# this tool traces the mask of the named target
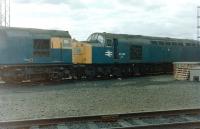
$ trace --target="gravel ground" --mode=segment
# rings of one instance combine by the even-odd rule
[[[168,75],[163,76],[141,77],[138,78],[122,79],[100,81],[92,81],[88,82],[84,81],[74,82],[69,82],[62,84],[45,85],[41,84],[36,85],[32,86],[31,85],[23,86],[7,86],[3,84],[0,85],[0,121],[30,119],[45,118],[66,117],[70,116],[91,115],[125,113],[147,111],[170,110],[177,109],[200,108],[200,83],[196,82],[182,81],[174,81],[172,76]]]

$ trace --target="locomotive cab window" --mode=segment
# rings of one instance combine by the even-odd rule
[[[92,37],[90,35],[87,40],[88,41],[90,41]]]
[[[106,39],[106,46],[108,47],[112,47],[112,40],[110,39]]]
[[[103,45],[104,41],[104,37],[102,35],[98,35],[98,39],[97,37],[98,42],[102,43]]]
[[[70,39],[64,39],[63,42],[63,48],[70,48],[71,46]]]
[[[97,40],[95,38],[95,34],[92,34],[92,36],[91,34],[87,40],[88,41],[92,41]]]
[[[104,37],[101,35],[97,34],[93,34],[86,40],[92,43],[98,43],[103,44],[104,42]]]

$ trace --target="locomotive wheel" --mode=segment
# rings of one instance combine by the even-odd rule
[[[130,76],[130,72],[128,71],[130,71],[128,66],[128,69],[127,67],[123,67],[121,71],[121,73],[123,77],[127,77]]]
[[[97,67],[96,70],[97,76],[100,76],[102,79],[104,76],[104,72],[105,74],[104,70],[105,71],[103,67]]]
[[[73,79],[76,80],[80,80],[82,78],[81,74],[77,73],[74,73],[72,76]]]
[[[141,74],[139,66],[134,66],[133,71],[133,75],[138,76],[142,75]]]
[[[83,75],[82,74],[82,70],[79,68],[75,69],[73,69],[71,73],[70,73],[72,77],[72,79],[76,80],[80,80],[81,79]]]
[[[110,78],[111,76],[111,68],[109,67],[105,67],[104,72],[104,76],[103,74],[104,78]]]
[[[121,71],[119,67],[115,67],[112,69],[112,73],[114,77],[121,77]]]

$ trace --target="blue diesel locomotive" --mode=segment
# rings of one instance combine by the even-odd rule
[[[3,81],[11,81],[20,82],[24,80],[30,80],[51,79],[68,76],[69,70],[67,70],[71,68],[72,62],[71,36],[68,31],[46,30],[39,29],[21,28],[8,28],[1,28],[0,31],[0,75]],[[60,74],[61,69],[63,75],[57,75]]]
[[[68,31],[49,30],[22,28],[14,28],[0,28],[0,73],[1,79],[7,82],[37,81],[46,80],[60,80],[72,78],[74,79],[103,77],[104,78],[139,75],[143,74],[166,73],[172,72],[172,62],[183,61],[200,61],[200,47],[196,40],[166,38],[134,35],[103,33],[95,33],[90,35],[87,41],[80,42],[72,39]]]
[[[78,70],[83,72],[83,76],[86,72],[91,77],[99,75],[100,76],[111,76],[109,75],[118,76],[127,76],[135,74],[165,73],[169,73],[173,70],[172,66],[172,62],[187,61],[200,61],[200,45],[194,40],[182,39],[154,37],[137,35],[118,34],[104,33],[94,33],[89,36],[88,40],[80,45],[80,43],[76,45],[73,49],[73,64],[88,64],[86,70]]]

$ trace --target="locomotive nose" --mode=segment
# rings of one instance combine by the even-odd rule
[[[74,43],[72,50],[72,60],[74,64],[91,64],[92,62],[92,46],[90,44],[83,42],[78,42]]]

